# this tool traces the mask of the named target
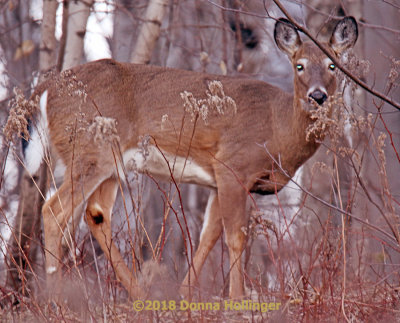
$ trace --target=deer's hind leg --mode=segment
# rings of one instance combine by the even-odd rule
[[[139,292],[136,280],[131,273],[118,249],[112,240],[111,221],[113,205],[115,201],[118,188],[118,180],[112,177],[104,181],[93,193],[88,200],[86,211],[86,220],[91,232],[98,242],[101,248],[112,265],[118,279],[127,290],[132,298],[139,296]]]

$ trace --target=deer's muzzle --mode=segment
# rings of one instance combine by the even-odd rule
[[[328,96],[327,95],[325,92],[318,89],[315,90],[309,94],[309,98],[313,99],[315,101],[320,105],[322,105],[326,100]]]

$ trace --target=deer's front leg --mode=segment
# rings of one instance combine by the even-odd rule
[[[62,261],[61,242],[67,223],[73,212],[83,201],[83,196],[78,186],[72,193],[71,190],[71,186],[69,181],[65,181],[56,192],[44,205],[42,209],[45,244],[45,255],[47,287],[51,298],[57,301],[63,290],[61,278],[61,267]],[[87,181],[86,187],[90,187],[93,181]]]
[[[65,228],[69,219],[74,211],[84,202],[84,198],[91,195],[101,183],[111,176],[113,161],[104,161],[106,171],[100,168],[93,168],[90,173],[85,174],[81,174],[77,172],[73,173],[73,186],[70,177],[71,171],[67,169],[64,182],[57,191],[44,205],[42,210],[44,226],[47,285],[51,299],[58,300],[63,290],[61,275],[61,243]]]
[[[62,186],[57,193],[48,201],[44,205],[42,209],[45,244],[45,260],[46,272],[47,288],[51,298],[58,298],[62,290],[60,285],[61,279],[61,272],[60,268],[61,260],[61,242],[63,231],[68,220],[68,214],[63,209],[59,195],[61,195],[66,188]]]
[[[192,266],[189,267],[189,270],[182,284],[180,291],[185,298],[190,298],[190,288],[197,283],[203,265],[208,255],[221,235],[223,227],[222,226],[222,220],[218,212],[218,200],[216,192],[214,190],[210,193],[204,218],[203,228],[201,232],[199,245],[194,256]]]
[[[238,299],[244,297],[244,282],[242,261],[241,260],[243,251],[244,251],[247,239],[244,230],[248,223],[248,217],[246,211],[247,192],[241,184],[236,179],[232,179],[232,174],[228,177],[221,177],[217,183],[218,187],[218,193],[219,213],[222,219],[225,232],[226,242],[229,250],[230,268],[230,274],[229,297],[233,299]]]
[[[117,179],[109,178],[100,185],[93,193],[88,200],[86,211],[86,220],[93,236],[95,237],[106,256],[112,265],[118,279],[129,293],[132,298],[135,298],[141,296],[138,289],[136,280],[131,273],[123,258],[114,242],[112,240],[111,220],[113,207],[117,193],[118,185]]]

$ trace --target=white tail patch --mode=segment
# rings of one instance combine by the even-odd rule
[[[43,92],[40,98],[40,112],[30,135],[30,139],[27,147],[25,151],[25,164],[27,169],[30,174],[35,174],[38,170],[41,164],[48,146],[48,134],[47,107],[47,100],[48,92],[47,90]]]

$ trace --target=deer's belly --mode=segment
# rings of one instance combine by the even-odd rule
[[[192,160],[191,159],[160,152],[160,151],[157,147],[149,145],[145,148],[135,148],[127,150],[123,155],[123,161],[125,168],[129,171],[136,171],[142,173],[147,173],[154,177],[164,180],[172,180],[172,178],[178,183],[182,182],[187,183],[194,183],[200,185],[212,187],[216,187],[215,178]]]
[[[278,173],[270,174],[272,173],[268,172],[258,177],[254,184],[253,184],[249,192],[263,195],[267,195],[274,194],[282,189],[288,182],[289,178],[282,174]]]

